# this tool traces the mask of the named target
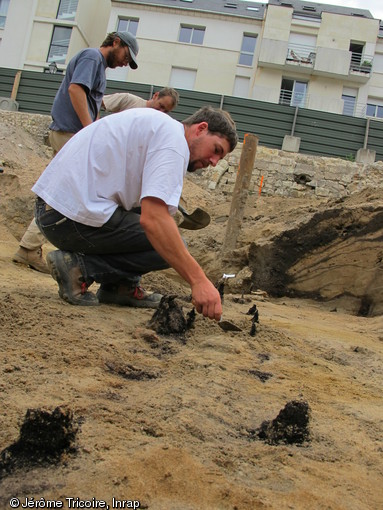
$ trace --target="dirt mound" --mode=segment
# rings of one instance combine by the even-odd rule
[[[52,155],[52,150],[23,129],[3,124],[0,127],[0,167],[4,170],[0,175],[0,216],[10,233],[19,240],[33,217],[33,210],[34,196],[30,189],[51,159]]]
[[[22,229],[30,222],[33,199],[30,188],[49,160],[49,152],[20,129],[0,136],[4,172],[0,176],[0,311],[1,403],[0,452],[19,442],[21,425],[28,409],[35,410],[37,428],[28,428],[22,444],[31,446],[36,463],[29,463],[25,455],[17,459],[1,481],[0,508],[9,508],[10,496],[34,498],[34,502],[60,501],[65,508],[70,497],[83,507],[101,499],[112,508],[113,501],[140,501],[140,508],[158,510],[341,509],[371,510],[383,507],[382,437],[383,315],[377,315],[380,259],[379,250],[381,193],[369,190],[340,202],[259,197],[249,197],[236,251],[225,259],[221,252],[231,197],[201,188],[197,175],[186,183],[183,203],[188,212],[201,205],[211,214],[211,224],[203,230],[182,232],[192,252],[217,283],[225,273],[236,273],[224,283],[223,319],[237,325],[237,331],[224,331],[215,323],[197,315],[191,328],[183,329],[193,309],[188,287],[172,269],[144,276],[143,283],[147,290],[178,297],[176,324],[181,324],[182,335],[161,329],[174,323],[164,316],[158,333],[149,326],[154,311],[106,305],[86,308],[72,306],[59,299],[56,282],[49,276],[11,263]],[[81,419],[81,430],[65,412],[56,423],[45,410],[66,409]],[[52,457],[55,462],[40,462],[61,437],[67,439]],[[277,288],[279,294],[318,296],[317,301],[270,295]],[[373,306],[368,304],[370,294],[375,299]],[[43,442],[38,440],[43,425]]]

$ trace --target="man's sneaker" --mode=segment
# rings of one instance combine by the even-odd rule
[[[34,249],[30,250],[20,246],[18,250],[14,255],[12,260],[17,263],[25,265],[33,269],[43,273],[48,273],[50,272],[42,256],[42,251],[41,247]]]
[[[59,286],[59,296],[64,300],[74,305],[87,306],[97,306],[99,303],[97,297],[87,290],[88,286],[84,280],[75,253],[58,250],[48,253],[47,260],[48,267],[52,276],[57,282]]]
[[[120,285],[101,285],[97,292],[97,296],[100,303],[111,304],[116,304],[122,306],[127,306],[143,308],[157,308],[163,296],[161,294],[155,293],[149,294],[141,287],[137,285],[132,286]]]

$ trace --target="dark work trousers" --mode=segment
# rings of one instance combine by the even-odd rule
[[[141,275],[151,271],[166,269],[170,266],[153,248],[140,225],[140,213],[132,211],[127,211],[119,206],[109,220],[101,227],[92,227],[72,220],[46,205],[44,201],[38,197],[35,206],[35,216],[37,225],[47,239],[60,250],[72,252],[76,254],[83,277],[89,285],[95,281],[102,284],[138,283]]]

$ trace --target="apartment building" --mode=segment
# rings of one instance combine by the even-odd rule
[[[110,0],[0,0],[0,67],[41,71],[47,70],[50,64],[54,65],[58,72],[63,72],[69,59],[81,49],[87,47],[98,47],[105,37],[110,11]]]
[[[259,56],[255,71],[252,97],[260,100],[349,115],[383,117],[383,42],[379,20],[373,18],[369,11],[362,9],[347,8],[295,0],[269,0],[263,31]]]
[[[248,96],[250,83],[254,70],[254,59],[257,49],[257,41],[261,33],[266,4],[249,2],[222,0],[112,0],[112,4],[108,30],[127,29],[131,31],[137,36],[140,47],[139,59],[140,65],[138,70],[132,72],[126,69],[109,71],[107,77],[143,83],[153,83],[159,85],[229,95]]]
[[[128,30],[136,35],[140,47],[138,69],[121,68],[107,71],[107,79],[194,90],[211,93],[249,98],[277,104],[289,105],[342,114],[383,118],[383,26],[368,10],[342,7],[298,0],[269,0],[268,4],[241,0],[27,0],[0,0],[0,67],[6,67],[42,71],[54,62],[59,72],[64,70],[69,59],[83,47],[97,47],[109,31]]]

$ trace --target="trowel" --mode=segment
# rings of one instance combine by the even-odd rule
[[[242,331],[242,329],[230,321],[226,320],[223,319],[222,315],[218,324],[224,331]],[[223,304],[224,291],[224,287],[225,283],[228,278],[234,278],[236,274],[228,274],[224,273],[221,280],[216,284],[216,286],[220,292],[222,302]]]
[[[222,330],[227,331],[236,331],[238,332],[243,330],[238,326],[230,321],[226,320],[225,320],[221,317],[220,321],[218,323]]]

